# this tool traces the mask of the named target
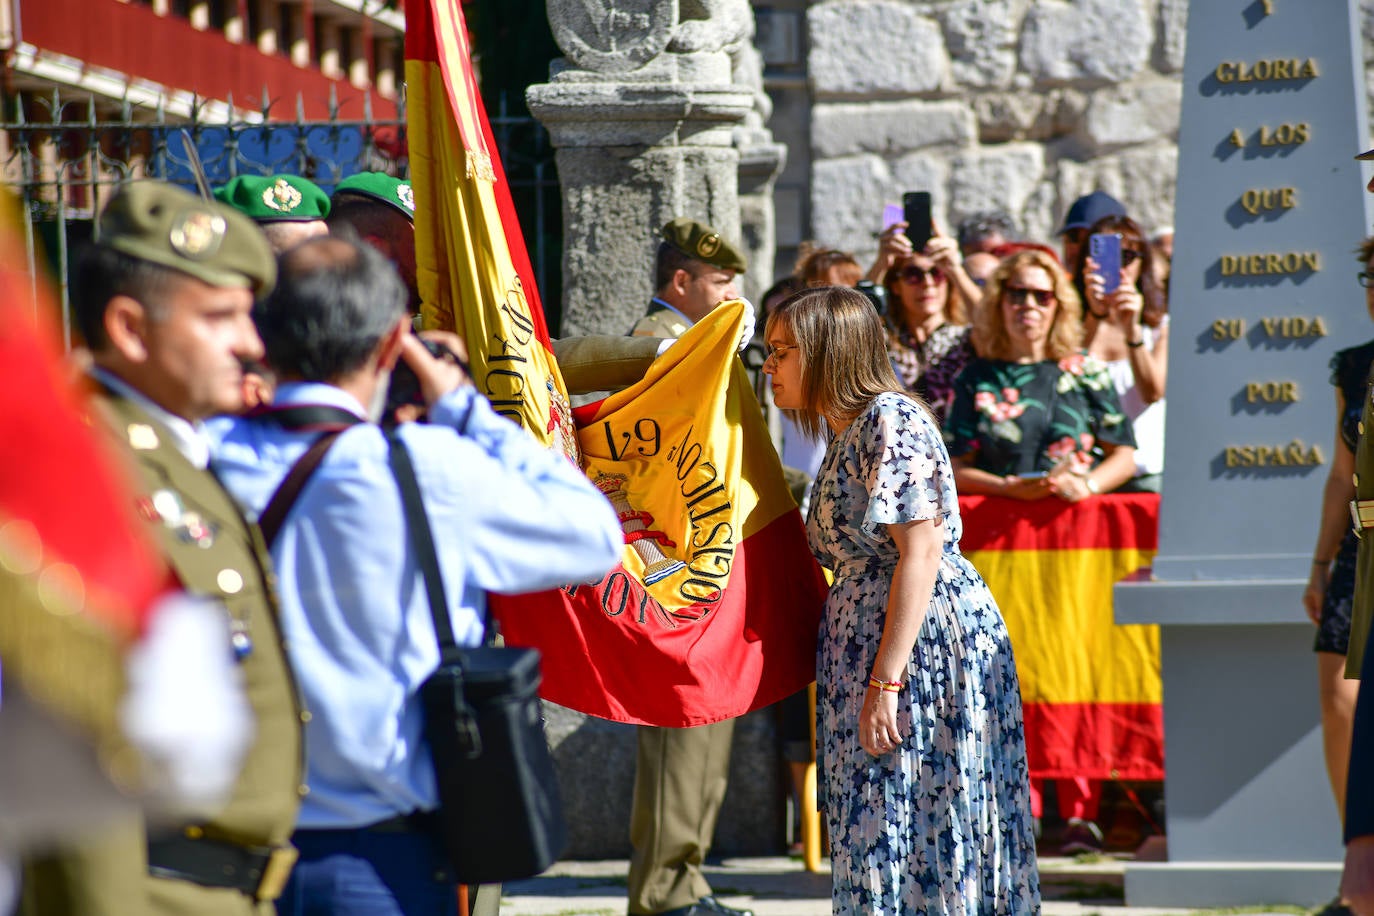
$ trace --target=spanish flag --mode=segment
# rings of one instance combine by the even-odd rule
[[[502,625],[508,641],[538,646],[545,656],[545,698],[580,711],[618,721],[666,726],[693,726],[730,718],[784,698],[814,680],[817,630],[826,591],[823,575],[809,551],[798,511],[783,482],[780,465],[743,366],[735,356],[746,304],[738,300],[720,306],[673,345],[640,383],[578,411],[579,440],[587,474],[617,507],[628,542],[621,565],[598,582],[525,597],[503,606]]]
[[[1150,564],[1157,549],[1158,494],[1114,494],[1073,504],[1054,499],[1020,503],[989,496],[964,496],[959,500],[964,527],[961,549],[985,579],[1005,618],[1015,653],[1023,700],[1029,765],[1032,777],[1158,780],[1165,774],[1158,627],[1115,624],[1113,617],[1113,584]]]
[[[458,331],[466,343],[474,378],[495,409],[546,442],[576,459],[576,441],[566,389],[552,355],[549,335],[509,190],[471,65],[471,54],[460,0],[414,0],[406,4],[405,62],[411,179],[415,198],[416,264],[424,327]]]
[[[724,304],[671,347],[639,384],[579,410],[575,430],[497,153],[474,79],[459,0],[413,0],[407,3],[406,63],[412,180],[416,204],[416,258],[426,326],[456,329],[466,340],[476,383],[497,409],[576,460],[618,509],[627,540],[622,564],[599,582],[514,598],[491,597],[507,643],[538,647],[543,655],[543,697],[585,713],[630,723],[689,727],[734,717],[787,696],[813,681],[818,624],[826,586],[806,544],[804,530],[735,347],[743,326],[743,303]]]

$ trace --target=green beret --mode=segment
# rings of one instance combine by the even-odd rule
[[[307,178],[291,175],[259,176],[239,175],[213,193],[218,200],[238,210],[257,222],[302,221],[323,221],[329,215],[330,205],[329,198],[321,188]]]
[[[213,286],[249,288],[258,296],[265,296],[276,283],[276,260],[264,235],[250,219],[232,208],[215,201],[207,201],[171,184],[152,179],[128,183],[112,198],[100,216],[96,228],[96,242],[137,258],[184,272]]]
[[[395,208],[413,221],[415,209],[414,197],[410,182],[379,172],[361,172],[345,178],[336,187],[332,200],[336,207],[341,196],[353,195],[376,199]]]
[[[742,273],[746,272],[747,262],[741,252],[723,238],[711,227],[689,218],[681,217],[671,221],[662,228],[662,237],[667,243],[689,257],[712,265],[720,269]]]

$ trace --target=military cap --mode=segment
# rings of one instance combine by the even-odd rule
[[[379,172],[363,172],[347,177],[336,186],[332,200],[336,207],[340,196],[355,195],[375,199],[392,206],[413,221],[415,209],[414,197],[410,182]]]
[[[292,175],[259,176],[241,175],[232,179],[225,185],[214,192],[216,199],[238,210],[257,222],[302,221],[321,221],[329,215],[330,199],[321,188],[309,179]]]
[[[1096,190],[1075,200],[1066,213],[1065,222],[1057,234],[1062,235],[1073,229],[1088,228],[1104,217],[1111,216],[1127,216],[1125,206],[1104,191]]]
[[[742,273],[746,271],[747,262],[741,252],[723,238],[711,227],[690,218],[680,217],[669,222],[662,229],[662,238],[670,245],[689,257],[712,265],[721,269]]]
[[[184,272],[213,286],[251,288],[257,296],[265,296],[276,284],[276,261],[264,235],[252,221],[238,211],[216,201],[208,201],[163,181],[147,180],[128,183],[111,199],[96,224],[96,242],[134,257]]]

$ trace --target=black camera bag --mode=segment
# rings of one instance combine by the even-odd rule
[[[551,866],[566,848],[566,829],[557,777],[545,734],[538,690],[541,679],[538,650],[495,646],[489,611],[484,611],[485,644],[471,649],[456,646],[432,534],[408,452],[394,430],[388,433],[391,466],[399,485],[409,533],[426,586],[440,652],[440,665],[420,688],[425,715],[425,735],[433,756],[440,801],[439,820],[450,861],[461,884],[490,884],[531,877]]]

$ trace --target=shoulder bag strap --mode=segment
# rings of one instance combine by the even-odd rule
[[[407,529],[426,588],[442,664],[457,664],[459,652],[452,626],[447,599],[431,528],[423,503],[413,463],[397,429],[386,430],[391,468],[399,487]],[[489,616],[484,608],[482,623],[486,641],[490,642]]]
[[[301,458],[295,463],[272,496],[258,520],[258,525],[269,548],[274,542],[292,506],[296,501],[309,478],[321,463],[326,453],[344,430],[333,430],[317,438]]]

